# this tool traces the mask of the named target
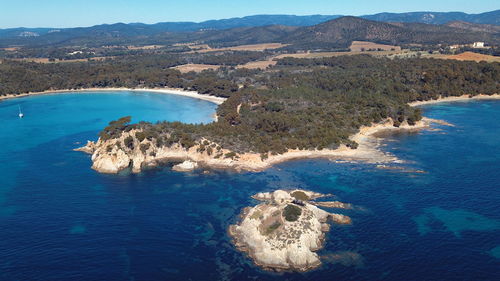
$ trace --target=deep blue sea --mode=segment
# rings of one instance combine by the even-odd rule
[[[500,101],[487,101],[440,104],[424,107],[425,115],[451,122],[455,127],[437,126],[435,130],[386,136],[383,149],[406,161],[386,169],[363,163],[337,163],[327,160],[303,160],[284,163],[260,173],[239,173],[224,171],[177,173],[166,167],[138,174],[103,175],[91,170],[91,156],[71,150],[89,140],[96,140],[98,131],[110,121],[129,114],[135,121],[177,120],[190,123],[209,122],[216,106],[208,102],[177,96],[141,93],[90,93],[49,95],[14,99],[0,102],[0,118],[3,127],[0,138],[0,280],[456,280],[500,280]],[[242,208],[257,203],[249,197],[257,192],[274,190],[280,188],[300,188],[337,195],[335,199],[354,204],[356,209],[341,212],[352,217],[353,225],[332,227],[320,255],[324,257],[324,263],[319,269],[306,273],[271,273],[258,269],[245,255],[234,248],[226,232],[229,225],[237,221]],[[25,119],[17,118],[18,104],[24,110]]]

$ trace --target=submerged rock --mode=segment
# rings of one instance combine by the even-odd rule
[[[255,263],[265,269],[281,271],[306,271],[318,267],[321,263],[320,258],[316,252],[323,247],[325,233],[331,229],[327,223],[328,219],[341,224],[352,223],[349,217],[339,214],[332,214],[317,207],[310,200],[325,196],[320,194],[303,190],[277,190],[271,193],[258,193],[252,197],[263,202],[257,206],[245,208],[242,213],[240,223],[229,226],[229,233],[238,249],[248,253]]]

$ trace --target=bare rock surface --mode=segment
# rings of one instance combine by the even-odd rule
[[[198,164],[189,160],[187,160],[183,162],[174,166],[173,167],[172,169],[176,171],[184,172],[191,171],[195,170],[198,166]]]

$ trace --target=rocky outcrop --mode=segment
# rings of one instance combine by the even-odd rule
[[[96,149],[96,145],[95,143],[91,141],[87,141],[87,144],[85,146],[78,148],[74,149],[74,151],[85,152],[83,153],[93,154],[93,153]]]
[[[190,171],[196,168],[202,164],[214,168],[232,168],[238,170],[244,169],[251,170],[257,170],[265,168],[269,166],[267,162],[262,161],[259,154],[246,154],[238,155],[229,150],[220,148],[214,149],[219,146],[202,138],[196,145],[186,149],[178,144],[175,144],[169,147],[163,146],[158,147],[155,140],[144,139],[140,141],[137,136],[138,130],[132,130],[128,132],[123,132],[119,138],[104,140],[100,139],[95,143],[90,141],[83,147],[76,150],[92,154],[92,159],[93,163],[92,168],[101,173],[117,173],[122,170],[129,168],[135,173],[139,172],[145,168],[158,166],[160,164],[167,161],[185,161],[179,165],[175,165],[174,169],[178,171]],[[212,149],[206,149],[209,145]]]
[[[316,252],[323,247],[325,233],[331,228],[327,222],[331,221],[342,224],[352,223],[350,218],[340,214],[332,214],[313,205],[310,199],[323,197],[323,195],[303,190],[278,190],[271,193],[259,193],[252,197],[263,202],[255,207],[245,208],[242,213],[240,223],[229,226],[229,233],[238,249],[247,253],[257,265],[269,270],[286,271],[306,271],[318,267],[321,263],[320,258]]]
[[[347,209],[351,209],[353,208],[351,204],[337,201],[332,201],[328,202],[314,202],[315,205],[319,207],[334,208]]]

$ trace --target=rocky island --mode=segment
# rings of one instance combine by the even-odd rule
[[[348,216],[330,213],[317,207],[317,205],[321,205],[336,208],[350,209],[352,205],[336,201],[316,203],[313,200],[327,195],[297,189],[295,190],[277,190],[271,193],[259,193],[251,197],[263,202],[254,207],[247,207],[242,212],[240,222],[229,227],[229,234],[233,239],[235,246],[240,250],[247,253],[257,265],[267,270],[286,271],[307,271],[318,267],[321,263],[320,258],[316,252],[323,247],[326,232],[330,230],[329,221],[339,224],[350,224],[352,220]]]

